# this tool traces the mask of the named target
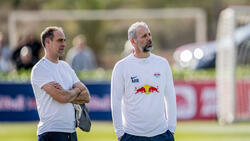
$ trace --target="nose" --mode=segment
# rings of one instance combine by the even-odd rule
[[[151,35],[147,35],[147,39],[146,37],[147,40],[152,40],[152,39]]]
[[[62,41],[62,46],[65,47],[66,45],[66,41]]]

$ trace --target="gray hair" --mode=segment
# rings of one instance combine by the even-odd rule
[[[132,38],[136,39],[136,29],[140,26],[142,26],[148,29],[149,31],[149,29],[148,25],[144,22],[140,21],[142,22],[137,22],[131,25],[128,30],[128,40],[130,40]]]

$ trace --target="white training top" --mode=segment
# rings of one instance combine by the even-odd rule
[[[150,56],[146,58],[137,58],[132,54],[123,59],[116,64],[113,71],[111,85],[111,106],[113,122],[115,130],[117,137],[123,136],[124,132],[134,135],[150,137],[161,134],[165,132],[169,129],[171,132],[175,132],[176,128],[176,117],[177,113],[176,108],[176,98],[171,70],[168,63],[166,59],[163,58],[150,53]]]
[[[73,84],[80,82],[75,73],[67,63],[63,61],[59,61],[58,63],[54,63],[50,61],[44,57],[33,67],[31,75],[31,82],[36,100],[37,108],[40,120],[38,127],[37,134],[39,135],[46,132],[64,132],[71,133],[75,132],[75,111],[72,103],[60,103],[54,99],[42,89],[42,85],[43,86],[48,83],[53,81],[59,83],[63,89],[68,90],[72,89]]]

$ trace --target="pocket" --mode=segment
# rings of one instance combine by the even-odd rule
[[[126,133],[123,133],[125,134],[121,137],[120,141],[127,141],[125,140],[126,136]]]
[[[175,141],[174,136],[170,130],[167,131],[167,132],[169,136],[171,141],[174,141],[174,139]]]
[[[38,135],[38,141],[47,141],[48,139],[48,132],[45,132],[45,133]]]
[[[134,136],[126,133],[125,132],[120,141],[132,141]]]

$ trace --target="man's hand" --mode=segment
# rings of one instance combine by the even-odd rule
[[[88,90],[87,88],[83,83],[79,82],[77,84],[76,82],[73,86],[73,90],[75,88],[79,88],[81,91],[79,95],[71,102],[74,104],[80,104],[89,103],[90,99],[90,95]]]
[[[83,89],[85,90],[82,90],[78,97],[77,98],[77,99],[82,100],[88,99],[89,97],[88,93],[89,93],[87,89]]]
[[[121,135],[117,140],[120,141],[122,137]]]
[[[75,104],[80,104],[87,103],[86,99],[89,99],[89,95],[86,93],[89,91],[86,90],[82,90],[84,91],[81,91],[79,95],[76,97],[72,103]]]

